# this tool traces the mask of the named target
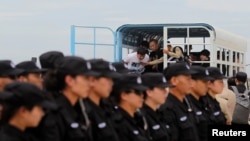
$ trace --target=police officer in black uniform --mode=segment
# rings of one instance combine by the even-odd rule
[[[23,72],[23,70],[18,69],[14,66],[12,61],[10,60],[0,60],[0,92],[4,90],[5,85],[6,85],[14,81],[15,80],[17,75]],[[3,108],[1,103],[2,103],[4,102],[0,100],[0,120],[1,118],[1,113]]]
[[[123,62],[113,62],[112,64],[114,67],[116,71],[116,72],[120,74],[120,77],[116,78],[113,78],[113,87],[111,92],[109,96],[109,97],[101,99],[101,104],[100,102],[101,107],[103,107],[110,118],[111,117],[112,117],[114,113],[114,111],[117,107],[118,105],[115,100],[114,97],[115,93],[116,93],[113,88],[118,84],[120,83],[120,80],[122,80],[124,76],[124,74],[128,74],[130,71]]]
[[[56,66],[59,60],[60,61],[64,56],[64,54],[62,52],[58,51],[49,51],[42,53],[39,57],[40,64],[42,69],[47,69],[47,71],[43,73],[43,81],[44,79],[43,88],[46,92],[47,90],[47,95],[52,99],[58,96],[59,95],[57,89],[53,89],[57,87],[53,85],[58,85],[54,83],[53,82],[51,83],[48,82],[52,82],[48,80],[48,81],[46,80],[51,78],[51,74],[52,76],[56,73],[53,73],[58,70],[56,70]]]
[[[208,86],[207,85],[208,81],[212,79],[209,75],[209,74],[208,70],[203,67],[199,66],[191,66],[191,69],[197,72],[198,73],[192,74],[192,86],[190,94],[186,96],[186,98],[189,102],[190,103],[190,107],[195,117],[196,124],[198,129],[199,136],[201,141],[207,141],[208,139],[208,123],[209,121],[206,114],[206,111],[203,109],[202,104],[199,100],[200,100],[200,97],[205,96],[208,90]]]
[[[120,141],[149,141],[150,139],[149,137],[143,128],[139,125],[138,124],[136,119],[135,118],[135,114],[138,108],[141,108],[143,104],[144,91],[147,89],[142,83],[141,77],[137,74],[126,74],[128,75],[124,75],[124,77],[118,85],[114,88],[116,93],[115,98],[118,104],[118,108],[116,109],[113,121],[117,132],[119,136]]]
[[[17,75],[23,72],[23,70],[21,69],[17,69],[11,60],[0,60],[0,82],[1,80],[0,87],[0,91],[4,91],[3,90],[6,84],[10,83],[14,80],[15,80]]]
[[[76,110],[75,107],[80,98],[87,98],[90,87],[90,82],[88,77],[98,74],[92,71],[91,70],[91,64],[87,61],[80,57],[76,56],[66,56],[60,60],[57,64],[57,71],[54,71],[54,74],[46,81],[53,81],[56,87],[52,89],[57,91],[61,94],[54,99],[59,108],[57,110],[53,120],[49,120],[48,122],[55,122],[47,124],[50,124],[50,128],[46,129],[42,133],[43,140],[50,141],[80,141],[85,140],[87,141],[92,140],[90,129],[88,125],[88,120],[82,114],[82,113]],[[44,123],[47,123],[45,120]]]
[[[64,57],[64,54],[60,51],[49,51],[42,53],[39,57],[39,61],[41,65],[42,68],[47,69],[55,69],[56,67],[56,65],[57,61]]]
[[[42,85],[43,80],[42,78],[42,74],[48,70],[46,69],[42,69],[37,66],[35,62],[31,61],[23,61],[19,63],[15,67],[23,70],[23,73],[20,73],[18,76],[18,81],[25,82],[29,82],[36,85],[37,86],[42,89],[43,87],[43,83]]]
[[[199,138],[197,129],[194,118],[194,115],[193,115],[189,105],[190,104],[185,101],[185,96],[189,93],[192,86],[191,81],[191,74],[195,73],[195,72],[191,70],[188,64],[184,63],[176,63],[170,65],[163,71],[166,78],[166,79],[174,86],[169,88],[169,94],[165,103],[160,108],[160,112],[162,113],[162,117],[161,117],[164,122],[170,125],[171,131],[171,140],[176,141],[199,141]]]
[[[158,111],[158,107],[163,104],[164,104],[167,96],[167,92],[166,88],[170,86],[169,82],[168,84],[166,80],[166,79],[162,73],[144,73],[146,74],[142,75],[142,80],[143,84],[149,88],[146,92],[144,104],[142,108],[142,112],[146,118],[149,128],[148,128],[152,141],[170,141],[169,132],[169,125],[164,124],[160,119],[160,115]]]
[[[221,93],[224,87],[223,79],[226,77],[222,74],[222,73],[219,68],[213,67],[208,67],[207,69],[210,77],[213,79],[208,82],[208,90],[207,94],[200,99],[205,110],[208,118],[209,118],[209,125],[224,125],[226,124],[226,120],[224,115],[223,112],[222,112],[218,101],[216,100],[215,95]]]
[[[32,84],[24,82],[15,82],[8,84],[5,86],[5,90],[1,93],[0,94],[0,98],[2,98],[5,102],[4,101],[4,106],[3,115],[1,121],[2,127],[0,131],[0,140],[3,141],[34,141],[36,140],[35,136],[31,136],[30,134],[26,134],[26,129],[30,127],[34,127],[38,126],[39,123],[47,110],[49,110],[55,108],[54,104],[48,100],[46,98],[42,90],[41,90],[36,86]]]
[[[60,91],[58,91],[57,86],[58,84],[55,82],[50,80],[52,77],[53,79],[55,75],[57,70],[56,67],[56,63],[61,59],[64,57],[63,53],[59,51],[49,51],[42,53],[39,57],[39,59],[41,67],[42,79],[43,79],[42,84],[42,89],[45,93],[45,96],[49,99],[54,101],[55,104],[55,98],[61,95]],[[49,141],[49,140],[53,140],[55,136],[59,136],[57,134],[57,130],[53,130],[57,124],[55,119],[57,115],[57,109],[55,109],[47,112],[47,113],[42,119],[38,127],[34,128],[30,128],[26,131],[30,134],[37,136],[40,141],[42,141],[45,139]],[[35,69],[36,73],[38,69],[37,66],[34,66],[34,62],[32,66],[27,63],[28,62],[19,64],[19,67],[25,69],[29,68],[28,72],[33,72]],[[27,72],[23,74],[27,75]]]
[[[123,62],[115,62],[113,63],[112,63],[115,68],[117,72],[121,74],[119,78],[114,78],[114,83],[113,88],[117,87],[115,86],[117,85],[121,85],[118,83],[122,83],[120,82],[123,78],[127,76],[123,74],[127,74],[131,73],[129,69],[127,67]],[[140,109],[137,109],[136,114],[135,112],[134,118],[140,127],[141,126],[147,133],[148,131],[148,124],[146,120],[145,115],[144,116]],[[118,103],[115,102],[114,96],[117,92],[113,89],[110,95],[106,100],[106,101],[109,100],[109,107],[111,108],[104,108],[107,109],[110,116],[114,116],[114,112],[118,107]],[[106,105],[102,105],[102,106],[107,107],[107,102]]]
[[[112,90],[113,84],[113,78],[116,78],[120,76],[115,70],[114,66],[109,62],[102,59],[92,59],[88,61],[90,61],[92,68],[92,70],[99,74],[98,75],[90,78],[91,84],[91,85],[88,98],[83,102],[85,102],[88,115],[89,119],[90,119],[93,136],[93,141],[118,141],[119,139],[114,127],[113,127],[112,123],[105,110],[100,104],[102,99],[107,98],[108,98]]]

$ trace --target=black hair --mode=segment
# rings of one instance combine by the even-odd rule
[[[149,42],[145,41],[142,41],[140,44],[140,46],[148,49],[149,47]]]
[[[173,49],[173,52],[176,53],[176,48],[180,48],[180,49],[183,55],[184,52],[182,48],[183,47],[177,46],[176,45]]]
[[[27,72],[23,72],[19,74],[18,73],[17,77],[24,76],[26,77],[26,75],[27,77],[29,73]]]
[[[0,77],[4,78],[8,78],[12,80],[16,80],[17,76],[15,75],[0,75]]]
[[[153,42],[157,44],[158,44],[158,40],[154,39],[150,39],[149,43]]]
[[[137,50],[137,54],[143,55],[147,54],[147,50],[143,48],[138,48]]]
[[[235,79],[235,77],[230,77],[229,79],[228,77],[227,83],[228,87],[232,86],[236,86]]]
[[[209,57],[210,55],[210,51],[206,49],[203,49],[200,53],[200,55],[203,55]]]
[[[152,90],[157,87],[155,86],[150,86],[149,85],[148,90]],[[147,93],[148,92],[144,91],[144,99],[148,98],[147,97]]]
[[[26,77],[30,74],[34,73],[35,74],[42,74],[43,76],[43,73],[41,72],[29,72],[25,71],[17,75],[17,77],[23,76]]]
[[[17,104],[13,102],[5,102],[1,103],[1,106],[3,106],[3,108],[0,119],[0,125],[2,125],[8,123],[10,119],[14,116],[19,108],[23,106],[26,109],[30,111],[32,110],[35,105],[31,104],[33,105],[23,105]]]
[[[188,46],[190,51],[192,49],[192,45],[185,45],[184,48],[186,51]]]
[[[118,105],[121,101],[121,93],[123,92],[127,94],[133,92],[137,94],[141,94],[142,91],[141,91],[131,88],[120,86],[122,87],[116,88],[114,88],[116,89],[112,91],[116,94],[113,95],[113,97],[117,104],[118,102]],[[146,92],[145,94],[145,90],[143,93],[145,99]]]
[[[57,92],[62,90],[66,87],[65,78],[68,74],[69,75],[73,77],[77,76],[73,74],[69,74],[59,70],[51,70],[49,71],[44,75],[43,80],[44,78],[43,82],[43,86],[46,91],[53,92]]]

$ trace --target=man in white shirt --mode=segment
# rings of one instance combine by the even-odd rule
[[[127,58],[124,59],[124,63],[127,64],[128,69],[135,72],[143,73],[145,69],[143,65],[142,66],[142,62],[148,62],[149,60],[149,56],[147,54],[147,50],[146,50],[143,48],[137,48],[139,49],[135,52],[128,54]]]

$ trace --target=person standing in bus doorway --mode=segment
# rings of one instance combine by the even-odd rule
[[[150,138],[146,131],[139,125],[135,118],[135,114],[137,110],[143,106],[144,97],[144,93],[147,89],[148,88],[144,86],[140,75],[136,74],[126,74],[128,75],[124,75],[124,77],[119,84],[118,83],[114,89],[116,93],[114,97],[118,104],[118,108],[117,108],[113,117],[113,122],[114,124],[119,137],[120,141],[150,141]]]
[[[150,58],[150,62],[149,62],[145,64],[144,65],[144,66],[147,65],[146,71],[149,72],[162,72],[163,70],[163,53],[162,48],[159,47],[158,40],[154,39],[151,39],[149,42],[149,46],[152,51],[149,56]],[[152,61],[156,61],[154,60],[159,60],[159,62],[152,64],[149,63]]]
[[[147,62],[149,61],[149,57],[146,50],[143,48],[139,48],[138,47],[137,52],[132,53],[128,54],[127,58],[126,58],[123,60],[125,64],[127,64],[128,69],[132,72],[139,73],[143,73],[145,70],[144,66],[140,64],[143,62]]]
[[[164,123],[169,124],[171,131],[171,140],[176,141],[199,141],[199,137],[195,120],[194,118],[195,118],[190,108],[188,101],[185,100],[185,96],[190,93],[192,86],[191,74],[197,73],[195,71],[191,70],[189,65],[185,63],[174,63],[165,68],[163,72],[166,78],[170,83],[173,87],[169,87],[169,94],[165,103],[161,106],[159,110],[161,114],[161,118]]]
[[[208,81],[212,79],[209,75],[208,70],[207,71],[204,67],[198,66],[191,66],[191,70],[198,72],[196,73],[191,75],[192,77],[192,86],[190,94],[186,96],[186,101],[187,99],[190,103],[190,106],[195,117],[195,122],[198,129],[198,134],[200,138],[200,141],[207,141],[208,139],[208,123],[209,121],[207,117],[206,112],[203,108],[202,104],[200,102],[201,97],[205,96],[208,90]]]
[[[168,56],[168,61],[183,62],[188,62],[186,63],[190,64],[190,61],[188,57],[186,59],[183,53],[183,49],[179,46],[175,46],[174,49],[170,43],[170,41],[166,41],[168,42],[167,48],[163,49],[163,53],[167,54]],[[152,61],[146,63],[142,63],[143,65],[147,67],[155,65],[162,63],[163,63],[164,59],[163,55],[162,57],[161,57],[158,59],[156,59]]]
[[[153,141],[170,141],[170,138],[169,125],[165,125],[160,119],[160,114],[158,111],[158,107],[159,109],[160,105],[164,104],[168,93],[166,89],[167,88],[171,86],[167,81],[163,74],[161,73],[146,73],[142,75],[142,80],[143,84],[149,88],[146,92],[144,104],[141,110],[146,119],[147,122],[149,127],[148,128],[150,135]]]
[[[35,85],[41,89],[43,89],[43,85],[42,83],[43,81],[42,74],[47,71],[46,69],[42,69],[37,66],[35,62],[31,61],[25,61],[18,63],[15,67],[23,70],[23,73],[20,73],[18,76],[18,81],[23,82],[27,82],[31,83]]]
[[[26,129],[30,127],[37,127],[42,118],[45,114],[45,111],[49,110],[54,108],[54,104],[47,100],[42,90],[30,83],[24,82],[15,82],[8,84],[5,86],[5,90],[1,93],[0,94],[0,98],[2,97],[4,100],[4,106],[3,115],[1,121],[1,125],[2,125],[0,133],[0,140],[3,141],[35,141],[36,137],[26,133]]]
[[[162,57],[156,58],[158,57],[154,57],[155,55],[156,54],[157,54],[155,50],[154,52],[155,48],[155,43],[152,39],[151,44],[151,45],[153,49],[151,49],[153,53],[151,54],[150,61],[148,62],[144,62],[140,63],[144,66],[145,66],[146,70],[144,71],[149,72],[157,72],[157,71],[152,69],[155,67],[157,67],[157,65],[162,63],[162,65],[164,60],[162,59],[164,58],[162,53],[162,56],[161,56],[161,53],[159,53],[159,57],[160,56]],[[171,44],[169,44],[168,47],[168,49],[170,45],[171,47]],[[155,40],[156,41],[158,42],[159,41]],[[169,40],[168,43],[170,43]],[[158,45],[158,43],[156,44]],[[160,47],[156,47],[158,48]],[[161,70],[160,72],[162,72]]]
[[[53,90],[57,90],[59,94],[54,100],[58,107],[57,111],[48,114],[55,114],[54,120],[50,118],[43,122],[45,124],[49,124],[51,127],[44,128],[40,133],[40,140],[43,141],[80,141],[84,140],[88,141],[92,140],[91,132],[89,124],[89,119],[83,116],[81,112],[77,111],[75,107],[79,99],[87,97],[89,93],[90,89],[90,85],[89,76],[95,76],[99,74],[91,70],[91,63],[82,58],[77,56],[65,56],[58,62],[56,67],[57,71],[53,71],[54,74],[49,77],[44,83],[54,84]],[[50,80],[52,82],[46,82]]]
[[[219,103],[216,99],[216,94],[222,93],[222,91],[224,87],[223,79],[226,78],[222,73],[219,68],[215,67],[208,67],[207,69],[210,77],[212,77],[212,80],[209,80],[208,83],[208,91],[206,95],[202,97],[201,98],[201,102],[209,118],[209,125],[225,125],[226,123],[225,115],[223,113],[220,107]]]
[[[119,141],[119,139],[114,127],[113,127],[112,123],[111,118],[107,116],[108,114],[104,108],[100,105],[102,100],[108,98],[112,90],[113,86],[113,78],[119,78],[120,76],[116,71],[113,65],[109,62],[105,60],[101,59],[92,59],[88,61],[90,61],[92,68],[92,70],[99,74],[97,75],[89,78],[91,83],[89,94],[88,98],[84,101],[86,105],[87,113],[91,123],[91,127],[93,135],[93,141]]]

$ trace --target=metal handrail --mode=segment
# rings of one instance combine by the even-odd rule
[[[101,46],[99,45],[108,46],[113,46],[114,52],[113,57],[113,61],[116,61],[116,50],[117,52],[116,45],[116,34],[111,28],[107,27],[97,27],[85,26],[81,26],[71,25],[71,35],[70,48],[71,46],[70,50],[72,55],[75,55],[76,45],[93,45],[94,51],[93,55],[95,59],[96,57],[96,46]],[[93,34],[94,32],[93,39],[93,43],[89,42],[77,42],[76,39],[75,34],[76,28],[86,28],[93,29]],[[96,30],[99,29],[105,29],[109,31],[111,31],[111,32],[113,36],[113,44],[96,43]]]

